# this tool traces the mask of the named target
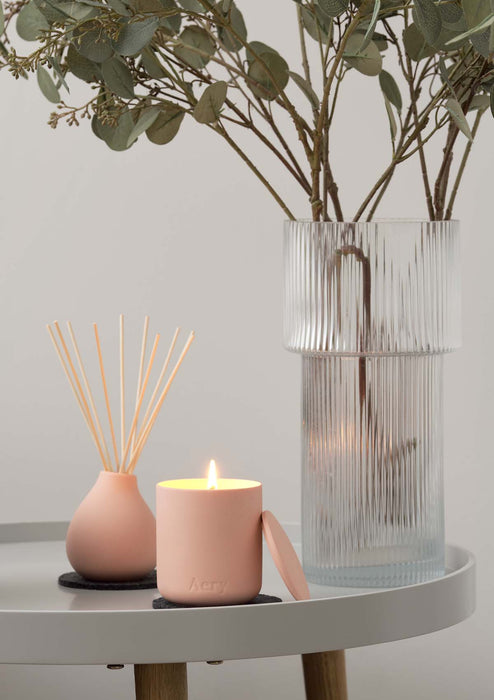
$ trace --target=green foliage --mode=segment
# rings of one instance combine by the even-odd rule
[[[60,100],[60,95],[58,90],[55,84],[48,71],[39,64],[37,71],[37,78],[40,89],[46,99],[53,103],[57,104]]]
[[[312,107],[317,110],[319,106],[319,99],[316,93],[309,82],[304,78],[300,75],[294,72],[290,71],[289,74],[292,79],[301,90],[310,102]]]
[[[114,57],[102,63],[101,68],[102,77],[108,89],[118,96],[127,99],[131,99],[135,96],[132,73],[125,62],[118,58]]]
[[[289,70],[287,62],[274,50],[269,50],[256,55],[257,57],[250,61],[248,76],[250,87],[255,96],[267,100],[274,100],[287,85],[289,78]]]
[[[328,218],[331,204],[337,217],[342,215],[332,170],[333,117],[343,98],[362,115],[362,129],[372,133],[379,125],[371,125],[358,88],[363,76],[373,77],[377,98],[385,102],[379,118],[390,133],[390,164],[356,214],[359,219],[365,211],[372,216],[398,164],[420,152],[423,167],[427,144],[445,132],[447,158],[453,158],[453,146],[475,137],[479,117],[494,110],[494,0],[298,0],[286,3],[286,15],[281,10],[276,26],[262,28],[267,44],[252,38],[246,20],[250,4],[241,0],[0,0],[0,68],[5,67],[17,78],[35,73],[41,93],[58,107],[48,121],[53,128],[62,120],[71,125],[90,118],[94,134],[114,151],[130,149],[144,134],[153,144],[166,145],[176,137],[186,115],[225,138],[291,217],[291,212],[273,186],[253,162],[236,136],[245,130],[257,137],[305,192],[314,218]],[[289,20],[297,21],[302,59],[301,66],[291,66],[275,47],[277,35],[287,30]],[[447,180],[433,183],[434,203],[427,202],[430,218],[440,217],[451,210],[444,201],[452,164],[446,162],[439,175]],[[88,84],[88,100],[82,106],[68,107],[65,101],[75,79]],[[18,55],[13,37],[14,29],[21,39],[32,42],[29,55]]]
[[[441,15],[438,7],[434,0],[415,0],[414,5],[414,19],[419,29],[427,43],[433,45],[440,35],[442,27]]]
[[[321,10],[331,17],[337,17],[347,10],[349,5],[349,0],[317,0],[317,4]]]
[[[215,51],[215,43],[206,30],[200,27],[187,27],[180,36],[180,44],[175,50],[175,55],[190,67],[200,70],[206,66],[213,55]]]
[[[27,41],[35,41],[40,37],[42,32],[49,29],[49,24],[40,10],[36,6],[32,0],[22,8],[17,16],[16,27],[16,31],[21,38]]]
[[[159,25],[159,20],[154,17],[148,17],[139,21],[124,23],[114,44],[115,51],[122,56],[134,56],[138,54],[148,45]]]
[[[402,111],[402,97],[398,86],[395,80],[391,74],[383,70],[379,75],[380,86],[384,95],[391,104],[400,112]]]
[[[151,125],[146,129],[146,133],[149,140],[155,144],[160,145],[164,145],[170,142],[177,134],[183,120],[185,113],[179,106],[172,103],[164,103],[160,106],[158,116]]]
[[[200,123],[207,124],[216,122],[219,118],[221,113],[221,109],[226,99],[227,91],[227,83],[224,81],[220,81],[207,87],[201,96],[194,109],[193,114],[194,118]]]
[[[362,35],[356,33],[349,37],[344,55],[346,62],[361,73],[368,76],[378,76],[382,69],[382,56],[376,44],[372,41],[368,42],[364,47]]]
[[[471,141],[472,139],[472,134],[461,105],[455,98],[450,98],[445,102],[445,107],[452,117],[454,121],[465,136]]]

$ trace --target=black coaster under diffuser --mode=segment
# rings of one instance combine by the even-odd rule
[[[120,582],[110,581],[92,581],[84,578],[75,572],[71,571],[60,575],[57,582],[61,586],[74,589],[97,590],[126,590],[153,589],[157,587],[156,570],[150,573],[144,577],[133,581],[124,581]]]
[[[187,608],[208,607],[212,606],[198,606],[174,603],[169,601],[162,597],[160,597],[153,600],[153,609],[180,609]],[[283,602],[279,597],[262,594],[259,595],[244,605],[254,605],[261,604]],[[223,607],[221,606],[213,606],[216,607]]]

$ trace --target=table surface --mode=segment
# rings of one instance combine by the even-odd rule
[[[448,573],[442,578],[416,585],[390,589],[331,588],[311,585],[311,601],[292,601],[268,554],[264,554],[263,593],[280,596],[285,602],[253,606],[233,606],[187,609],[152,610],[152,600],[160,594],[155,590],[133,591],[84,591],[62,588],[57,585],[58,574],[70,570],[63,542],[67,523],[19,523],[0,525],[0,663],[69,664],[106,664],[182,662],[279,656],[364,646],[426,634],[457,624],[472,614],[475,606],[475,565],[473,556],[461,548],[449,546],[447,550]]]

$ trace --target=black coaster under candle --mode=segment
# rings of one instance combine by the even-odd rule
[[[222,606],[198,606],[175,603],[169,601],[162,597],[160,597],[153,600],[153,609],[180,609],[187,608],[210,607],[224,607]],[[252,605],[283,602],[279,597],[262,594],[260,594],[247,603],[239,604],[237,605]]]
[[[132,581],[123,581],[119,582],[115,581],[94,581],[86,579],[75,572],[71,571],[60,575],[57,582],[61,586],[74,589],[97,590],[106,590],[110,591],[123,590],[132,590],[153,589],[157,587],[156,570],[143,577]]]

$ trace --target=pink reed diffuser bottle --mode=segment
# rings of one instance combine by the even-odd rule
[[[139,579],[150,573],[156,566],[156,531],[155,518],[139,492],[136,477],[130,474],[111,472],[101,472],[95,484],[77,509],[69,527],[66,540],[66,549],[68,558],[75,571],[86,579],[98,581],[129,581]]]

